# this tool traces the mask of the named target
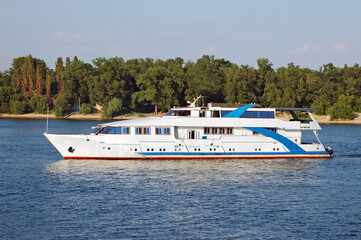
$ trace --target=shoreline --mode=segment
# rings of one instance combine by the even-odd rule
[[[159,114],[151,113],[136,113],[126,114],[120,115],[110,119],[104,118],[101,117],[101,113],[97,113],[91,114],[86,115],[78,113],[73,113],[63,118],[57,118],[54,113],[49,113],[49,115],[45,114],[32,113],[22,114],[17,115],[13,114],[0,113],[0,119],[47,119],[48,116],[50,120],[51,119],[60,119],[83,120],[97,120],[97,121],[101,120],[105,121],[120,120],[126,120],[147,117],[161,117],[165,115],[165,113],[157,113]],[[335,120],[331,121],[329,116],[325,115],[314,115],[319,124],[344,124],[357,125],[361,125],[361,114],[356,112],[354,120]],[[289,118],[286,116],[280,116],[280,119],[286,120]],[[142,114],[142,116],[138,115]]]
[[[148,117],[161,117],[166,114],[164,113],[157,113],[159,114],[151,113],[137,113],[125,114],[117,116],[113,118],[102,118],[100,113],[88,114],[72,113],[62,118],[57,118],[54,113],[44,114],[34,113],[18,114],[14,114],[0,113],[0,119],[45,119],[49,118],[50,119],[61,119],[82,120],[102,120],[106,121],[119,120],[126,120],[139,118]],[[140,117],[139,114],[143,114]]]

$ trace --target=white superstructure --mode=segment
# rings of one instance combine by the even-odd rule
[[[316,131],[322,130],[312,113],[315,109],[283,108],[254,108],[255,103],[238,108],[204,107],[173,108],[162,118],[143,118],[113,122],[97,126],[91,134],[44,134],[57,149],[65,159],[207,159],[256,158],[302,158],[306,157],[323,158],[329,158],[330,154],[318,139]],[[313,131],[316,141],[315,143],[305,143],[302,139],[302,131]],[[276,118],[276,111],[289,111],[293,117],[289,122]],[[299,120],[294,111],[307,112],[310,120]]]

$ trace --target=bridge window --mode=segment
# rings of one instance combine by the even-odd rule
[[[165,115],[168,116],[189,116],[191,112],[189,111],[191,110],[171,110]]]
[[[227,110],[228,111],[224,110],[222,111],[221,112],[221,117],[224,117],[225,116],[231,112],[233,111]]]
[[[272,111],[247,111],[242,114],[241,118],[275,118],[274,112]]]

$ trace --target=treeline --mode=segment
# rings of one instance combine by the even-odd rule
[[[60,118],[70,113],[74,106],[81,104],[81,112],[86,113],[92,113],[96,104],[100,105],[103,110],[103,116],[108,118],[120,113],[152,106],[155,111],[165,111],[174,106],[185,106],[187,101],[191,101],[199,95],[204,96],[204,102],[257,103],[263,106],[302,107],[312,107],[318,109],[318,114],[329,114],[333,118],[353,119],[354,112],[361,112],[361,67],[357,64],[351,67],[346,65],[342,68],[336,67],[331,63],[324,65],[318,70],[313,70],[296,66],[292,63],[277,69],[272,68],[272,63],[267,59],[263,58],[257,59],[257,68],[246,65],[238,65],[224,59],[217,59],[212,56],[205,55],[194,62],[186,62],[181,58],[170,59],[166,60],[140,59],[125,60],[119,57],[94,59],[91,64],[83,62],[76,57],[63,60],[60,56],[55,63],[55,69],[49,68],[44,61],[28,55],[24,57],[15,58],[10,69],[0,73],[0,111],[4,113],[20,114],[28,112],[44,113],[49,106]]]

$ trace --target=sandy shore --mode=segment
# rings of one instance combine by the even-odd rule
[[[142,114],[144,113],[138,113],[126,114],[115,117],[111,119],[106,119],[102,118],[101,113],[88,114],[86,115],[78,113],[73,113],[63,118],[64,119],[85,120],[115,120],[119,119],[120,120],[133,119],[143,117],[160,117],[164,115],[166,113],[157,113],[159,114],[151,113]],[[46,119],[47,117],[50,119],[55,119],[57,118],[54,113],[49,113],[49,115],[45,114],[31,113],[15,115],[13,114],[0,113],[0,118],[7,118],[28,119]]]
[[[101,117],[101,113],[98,113],[85,115],[78,113],[73,113],[63,118],[65,119],[88,120],[120,120],[133,119],[143,117],[162,117],[166,113],[160,113],[156,114],[154,113],[140,114],[138,113],[126,114],[115,117],[112,119],[105,119]],[[316,115],[315,116],[317,120],[320,124],[352,124],[361,125],[361,113],[356,113],[354,120],[336,120],[330,121],[330,117],[325,115],[320,116]],[[42,114],[32,113],[17,115],[1,113],[0,118],[8,118],[31,119],[46,119],[48,114]],[[54,113],[49,113],[49,119],[57,119]],[[287,115],[278,116],[278,117],[285,120],[289,119]]]

